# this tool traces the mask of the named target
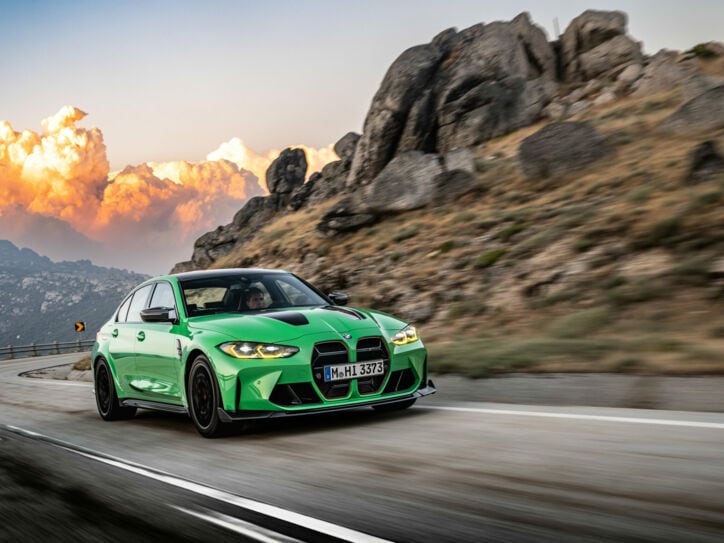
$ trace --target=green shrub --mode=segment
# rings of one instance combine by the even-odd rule
[[[556,227],[552,227],[534,234],[517,244],[511,251],[511,255],[517,257],[525,256],[536,252],[544,248],[560,238],[563,234],[563,229]]]
[[[694,200],[694,204],[697,209],[714,205],[724,202],[724,191],[720,190],[715,190],[696,195]]]
[[[701,43],[694,46],[694,47],[687,51],[687,53],[693,53],[697,57],[703,59],[709,59],[714,58],[718,56],[715,50],[711,49],[706,43]]]
[[[610,308],[606,306],[602,306],[577,312],[557,319],[549,326],[548,333],[554,337],[564,339],[572,339],[584,337],[597,331],[610,321],[612,312]]]
[[[633,282],[624,284],[619,287],[610,289],[606,293],[606,298],[608,302],[616,306],[621,306],[636,303],[646,302],[652,300],[665,298],[671,294],[671,287],[667,284],[649,279],[643,279]]]
[[[644,186],[633,189],[626,195],[627,200],[632,203],[638,205],[642,205],[648,201],[651,195],[652,190],[651,187]]]
[[[477,214],[472,212],[468,212],[464,212],[458,213],[453,216],[451,222],[454,223],[468,223],[472,222],[477,218]]]
[[[644,362],[642,360],[635,358],[624,358],[617,363],[615,367],[615,371],[622,373],[634,372],[640,369],[644,366]]]
[[[676,236],[680,233],[681,227],[681,223],[679,217],[672,217],[656,223],[644,237],[638,241],[637,245],[641,248],[648,248],[660,246],[670,246],[675,244]]]
[[[578,362],[584,359],[593,363],[599,360],[611,350],[609,342],[601,341],[561,339],[521,338],[507,339],[477,338],[475,339],[461,339],[453,342],[429,344],[428,349],[430,353],[430,370],[439,373],[460,373],[473,377],[486,377],[496,374],[510,372],[533,367],[547,360]]]
[[[588,237],[584,236],[584,237],[580,238],[574,242],[573,246],[574,250],[580,253],[586,252],[592,248],[597,245],[597,241]]]
[[[445,241],[438,246],[438,251],[444,254],[449,252],[454,249],[464,245],[463,243],[454,239],[450,239]]]
[[[395,234],[392,238],[393,242],[400,242],[414,237],[418,235],[419,231],[418,226],[412,226],[405,228]]]
[[[448,309],[447,316],[452,319],[456,319],[467,316],[475,316],[483,314],[488,308],[481,302],[473,300],[466,300],[453,303]]]
[[[521,224],[516,224],[509,226],[502,230],[497,236],[501,241],[506,242],[512,237],[516,234],[524,230],[525,230],[526,226]]]
[[[709,280],[709,270],[711,263],[711,259],[704,257],[692,257],[684,260],[670,270],[670,274],[676,278],[678,284],[693,286],[704,286],[708,284]]]
[[[484,253],[478,256],[474,261],[473,266],[478,269],[486,268],[492,266],[502,257],[507,253],[506,249],[501,248]]]

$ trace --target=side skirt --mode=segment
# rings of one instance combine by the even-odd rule
[[[187,409],[183,406],[151,401],[132,399],[124,399],[120,401],[121,406],[128,407],[134,407],[158,411],[168,412],[178,414],[188,414]]]

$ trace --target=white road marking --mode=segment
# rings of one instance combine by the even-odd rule
[[[210,498],[287,522],[314,531],[352,543],[392,543],[386,540],[379,538],[312,517],[290,511],[282,508],[245,498],[228,492],[180,478],[173,475],[124,460],[119,458],[88,450],[82,450],[78,446],[28,430],[9,425],[3,426],[17,434],[47,442],[71,452],[88,458],[106,464]]]
[[[206,509],[203,512],[190,510],[182,507],[168,504],[170,507],[187,514],[247,537],[263,543],[301,543],[300,540],[290,538],[276,532],[262,528],[256,525],[231,516],[214,511]]]
[[[464,407],[440,406],[428,406],[423,407],[427,409],[502,415],[508,415],[542,417],[567,419],[640,424],[647,424],[701,428],[720,429],[724,429],[724,423],[720,423],[664,419],[608,416],[565,413],[543,412],[530,411]]]
[[[55,385],[66,386],[70,386],[90,388],[94,384],[90,382],[84,382],[61,380],[56,379],[34,378],[22,377],[27,382],[31,382],[46,385],[57,386]]]

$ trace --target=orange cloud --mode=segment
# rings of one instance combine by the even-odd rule
[[[272,161],[279,156],[280,150],[274,149],[259,153],[251,149],[239,138],[233,138],[227,142],[221,144],[218,149],[208,154],[206,158],[210,161],[225,159],[234,163],[239,167],[253,172],[259,180],[261,186],[266,192],[265,174]],[[319,149],[300,145],[293,145],[292,148],[299,148],[305,150],[308,165],[307,178],[313,173],[319,171],[328,163],[339,159],[331,145]]]
[[[233,138],[208,155],[204,162],[176,161],[128,166],[119,172],[110,173],[103,136],[98,128],[85,129],[77,125],[87,114],[75,107],[65,106],[55,115],[43,120],[41,134],[30,131],[16,132],[8,122],[0,121],[0,218],[15,216],[23,209],[34,217],[46,217],[64,221],[77,231],[122,253],[133,254],[134,247],[149,253],[157,249],[168,257],[168,246],[178,247],[178,261],[187,258],[194,240],[202,233],[228,222],[248,198],[266,193],[265,171],[279,154],[277,149],[259,153],[249,148],[238,138]],[[309,164],[308,175],[337,158],[331,146],[320,149],[298,146],[305,150]],[[168,262],[165,268],[170,268],[174,262]]]
[[[33,212],[66,220],[72,224],[85,222],[88,206],[97,201],[99,192],[105,184],[109,168],[102,133],[96,128],[85,130],[74,125],[87,115],[77,108],[65,106],[55,116],[44,119],[42,135],[27,130],[20,133],[14,131],[8,122],[0,122],[0,170],[3,175],[0,186],[1,206],[20,204]]]

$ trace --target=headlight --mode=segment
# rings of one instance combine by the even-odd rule
[[[392,336],[391,340],[394,344],[399,345],[405,345],[417,341],[419,338],[415,326],[409,325],[404,328]]]
[[[219,345],[220,349],[227,354],[236,358],[243,359],[273,359],[290,357],[300,350],[296,347],[264,343],[244,342],[238,341],[236,342],[230,342]]]

